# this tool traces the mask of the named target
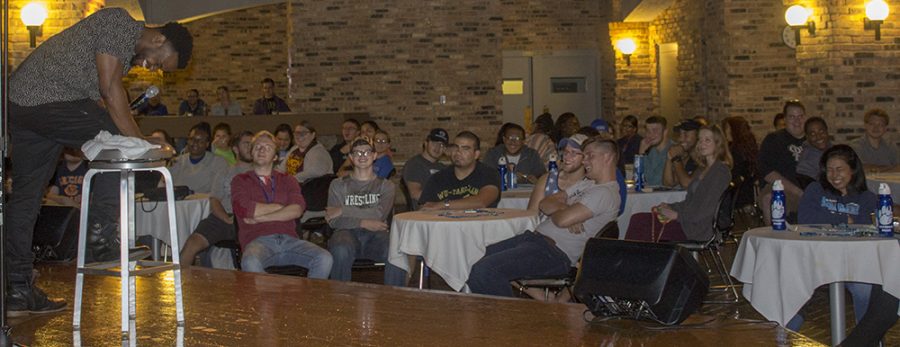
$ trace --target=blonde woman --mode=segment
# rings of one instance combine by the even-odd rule
[[[716,208],[721,196],[728,186],[731,179],[730,167],[732,166],[732,158],[722,131],[716,126],[701,127],[698,136],[698,142],[691,154],[698,167],[694,176],[687,188],[687,194],[684,201],[671,204],[664,203],[654,207],[652,213],[640,213],[633,215],[625,239],[653,241],[668,240],[672,241],[691,240],[701,241],[710,239],[713,235],[712,223],[716,213]]]

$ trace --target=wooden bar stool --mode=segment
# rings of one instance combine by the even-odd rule
[[[128,159],[117,149],[108,149],[101,151],[95,159],[90,162],[89,169],[84,178],[78,244],[78,252],[73,327],[75,331],[80,331],[80,325],[84,279],[85,274],[113,276],[121,277],[121,328],[123,340],[134,340],[136,333],[135,328],[136,306],[135,276],[150,274],[173,270],[177,325],[183,328],[184,320],[181,273],[179,253],[180,244],[176,227],[175,202],[172,177],[166,166],[165,160],[174,156],[174,150],[165,144],[161,149],[152,149],[139,158]],[[173,263],[137,260],[129,261],[129,249],[135,246],[135,191],[135,173],[139,171],[155,171],[160,173],[165,179],[171,247],[173,251]],[[120,172],[119,186],[120,200],[120,211],[119,233],[120,241],[120,260],[85,264],[86,244],[86,236],[88,232],[88,209],[92,177],[98,173]]]

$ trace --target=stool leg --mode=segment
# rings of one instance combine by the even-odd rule
[[[89,170],[85,175],[83,183],[78,240],[75,294],[75,298],[73,318],[73,329],[76,331],[80,330],[81,311],[84,280],[84,273],[81,271],[84,269],[86,252],[86,235],[88,231],[88,226],[89,198],[91,186],[91,179],[98,172],[94,170]]]
[[[158,170],[163,176],[166,182],[167,204],[172,255],[174,265],[173,274],[175,287],[176,311],[176,318],[178,326],[184,326],[184,316],[181,275],[180,256],[180,240],[177,228],[177,223],[175,211],[175,206],[176,202],[174,196],[174,191],[171,174],[165,167]]]
[[[136,239],[135,218],[134,189],[135,171],[128,171],[127,176],[127,204],[128,220],[127,218],[128,235],[127,239],[122,241],[123,248],[127,244],[128,249],[134,248]],[[129,274],[128,278],[129,282],[129,337],[130,341],[136,341],[136,277],[130,273],[136,269],[137,261],[129,261]]]
[[[128,221],[129,213],[128,188],[128,170],[120,170],[120,221],[119,225],[120,231],[120,259],[121,313],[121,336],[123,341],[128,339],[130,325],[129,320],[130,300],[131,294],[129,282],[130,273],[129,270],[129,258],[127,242],[128,238]]]

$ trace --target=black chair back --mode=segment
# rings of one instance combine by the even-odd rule
[[[411,197],[408,187],[404,179],[402,177],[400,180],[400,184],[399,184],[401,192],[405,200],[406,210],[407,211],[414,211],[415,209],[414,203],[412,198]]]
[[[737,191],[741,184],[743,184],[743,179],[740,177],[734,181],[729,183],[729,185],[720,198],[713,224],[713,228],[719,235],[722,240],[729,235],[734,225],[734,209],[737,196]]]
[[[332,174],[327,174],[322,176],[310,179],[303,183],[301,188],[301,192],[307,205],[306,208],[307,211],[324,211],[327,206],[328,197],[331,181],[337,177]]]
[[[618,223],[616,219],[614,219],[607,223],[595,236],[595,238],[609,238],[618,239],[619,233]]]

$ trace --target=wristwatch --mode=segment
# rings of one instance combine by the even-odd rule
[[[450,200],[448,199],[444,201],[444,209],[450,209]]]

